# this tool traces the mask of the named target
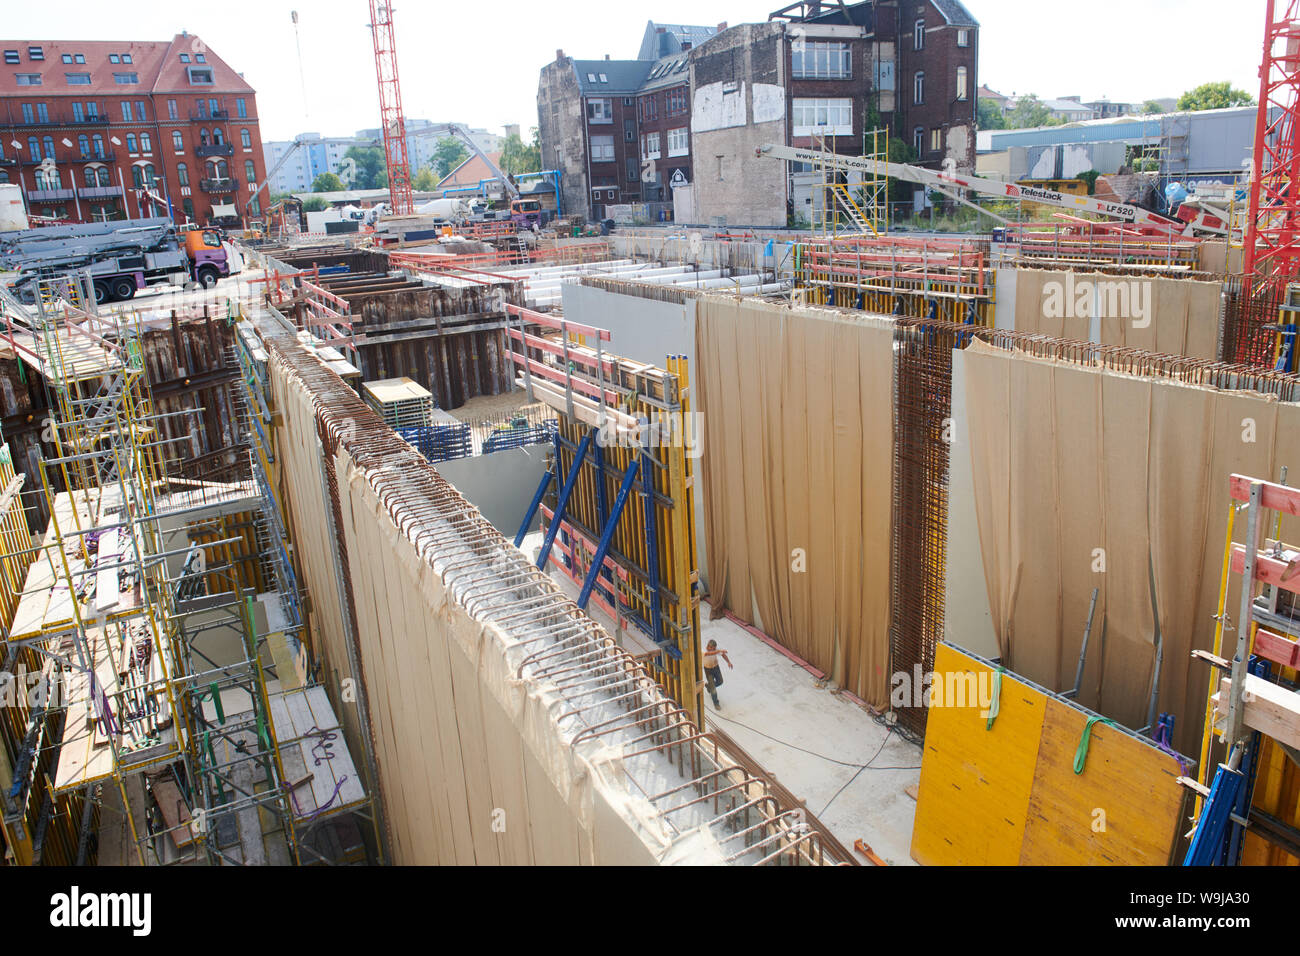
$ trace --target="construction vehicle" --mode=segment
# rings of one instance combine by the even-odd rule
[[[13,292],[25,301],[32,301],[36,279],[43,275],[76,271],[89,273],[98,304],[132,298],[137,292],[153,284],[195,282],[205,288],[213,288],[220,278],[241,271],[243,258],[218,230],[212,228],[180,230],[167,218],[80,224],[0,233],[0,268],[19,272],[12,284]]]
[[[1216,214],[1217,210],[1206,208],[1188,208],[1189,220],[1170,218],[1135,205],[1105,200],[1085,195],[1069,195],[1055,190],[964,175],[950,174],[907,164],[766,143],[755,150],[757,156],[811,164],[846,173],[852,171],[875,177],[884,176],[918,184],[941,193],[1006,225],[1006,220],[962,197],[955,190],[965,190],[1006,200],[1035,203],[1081,213],[1089,213],[1163,229],[1174,234],[1227,236],[1228,220]],[[864,232],[868,231],[865,215],[841,198],[847,218]]]
[[[510,202],[510,220],[515,223],[519,228],[530,229],[535,226],[539,229],[544,227],[550,219],[548,211],[543,209],[541,202],[537,199],[530,199],[516,198]]]

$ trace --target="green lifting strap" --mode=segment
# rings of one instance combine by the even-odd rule
[[[266,723],[263,715],[259,709],[256,715],[256,723],[258,736],[264,749],[271,750],[271,745]]]
[[[995,720],[999,713],[1001,676],[1005,671],[1004,667],[997,665],[994,669],[992,678],[991,691],[986,730],[991,730]]]
[[[1075,774],[1079,776],[1083,772],[1089,747],[1091,732],[1093,725],[1099,722],[1112,726],[1117,726],[1113,720],[1099,716],[1093,716],[1088,719],[1082,734],[1076,753],[1073,768]]]
[[[224,726],[225,720],[224,710],[220,696],[218,684],[215,682],[210,685],[210,691],[211,699],[216,710],[219,724]]]

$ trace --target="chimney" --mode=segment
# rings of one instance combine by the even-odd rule
[[[656,34],[662,34],[666,33],[666,27],[656,27]]]
[[[557,61],[564,60],[564,53],[562,49],[556,49],[556,57]]]
[[[606,53],[604,57],[605,61],[609,61],[610,59],[610,55]]]
[[[692,43],[689,41],[682,41],[681,47],[683,51],[689,51],[692,47]]]
[[[728,27],[727,21],[723,21],[717,25],[716,32],[721,33],[725,31]]]

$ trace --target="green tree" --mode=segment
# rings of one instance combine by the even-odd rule
[[[1147,100],[1140,106],[1140,113],[1146,115],[1163,113],[1164,111],[1162,106],[1154,100]]]
[[[340,191],[346,188],[345,187],[339,176],[332,172],[325,172],[320,174],[313,180],[312,187],[312,192],[321,192]]]
[[[444,178],[454,169],[469,158],[469,152],[460,141],[452,137],[445,137],[437,142],[433,155],[434,169],[439,181]]]
[[[324,198],[313,196],[305,200],[302,207],[304,212],[322,211],[329,208],[329,204]]]
[[[1048,107],[1036,96],[1031,93],[1019,98],[1016,105],[1007,118],[1007,127],[1013,129],[1022,129],[1050,125],[1052,114]]]
[[[353,188],[360,189],[382,188],[379,178],[382,172],[386,177],[386,163],[383,151],[376,147],[367,147],[351,146],[344,155],[343,167],[352,167],[355,171],[355,177],[352,181]]]
[[[511,176],[517,176],[524,173],[537,172],[541,170],[540,147],[537,136],[537,127],[532,129],[532,142],[526,146],[519,135],[513,133],[503,141],[500,164],[502,171]]]
[[[977,130],[998,130],[1005,129],[1007,125],[1006,120],[998,103],[990,99],[979,99],[977,106]]]
[[[412,187],[415,191],[424,192],[435,191],[438,181],[431,170],[427,166],[418,172],[412,179]]]
[[[1208,82],[1182,94],[1177,101],[1177,109],[1181,110],[1194,111],[1255,105],[1253,97],[1246,91],[1232,88],[1227,80],[1220,82]]]

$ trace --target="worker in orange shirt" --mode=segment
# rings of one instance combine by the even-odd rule
[[[719,657],[726,661],[729,668],[734,667],[726,650],[718,648],[716,640],[709,640],[703,656],[703,667],[706,680],[706,686],[715,707],[721,709],[716,689],[724,683],[719,662]]]

